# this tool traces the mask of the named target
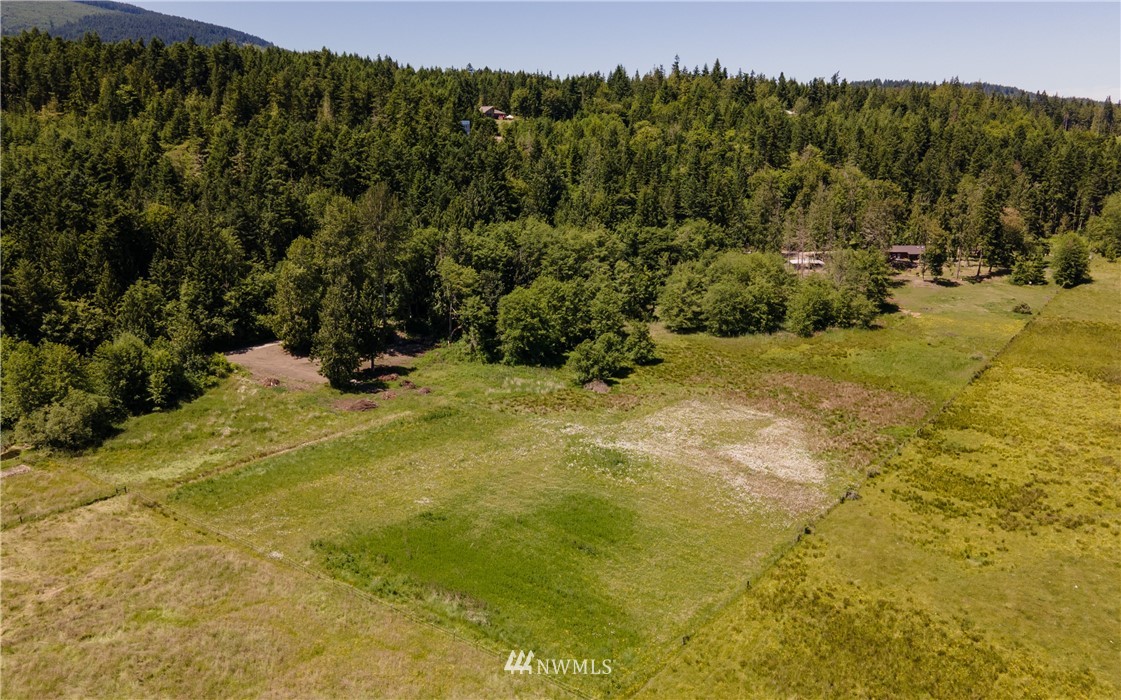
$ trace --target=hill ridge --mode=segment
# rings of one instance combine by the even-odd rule
[[[192,39],[202,45],[213,45],[228,40],[238,44],[268,47],[274,45],[260,37],[227,27],[153,11],[133,5],[105,0],[69,0],[58,2],[32,2],[25,0],[11,0],[0,5],[0,23],[3,35],[12,35],[35,28],[62,39],[80,39],[90,33],[96,34],[105,42],[142,39],[146,41],[157,38],[167,44]]]

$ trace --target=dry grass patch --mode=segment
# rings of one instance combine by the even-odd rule
[[[270,562],[190,530],[124,498],[116,498],[4,532],[4,583],[2,639],[5,697],[309,697],[468,697],[560,694],[560,690],[532,677],[522,678],[502,673],[502,660],[432,628],[411,621],[340,586]]]
[[[0,522],[5,529],[48,516],[52,514],[111,497],[118,492],[117,487],[100,482],[76,470],[62,466],[50,461],[40,461],[26,472],[8,476],[0,480]],[[5,564],[8,555],[5,551]]]
[[[828,500],[824,487],[827,480],[826,466],[809,448],[810,439],[805,428],[799,421],[756,410],[744,405],[712,398],[705,400],[689,399],[614,425],[593,427],[570,425],[564,429],[570,434],[586,436],[595,445],[651,460],[662,469],[680,466],[705,474],[723,482],[728,499],[746,509],[777,509],[790,514],[806,513],[821,509]]]

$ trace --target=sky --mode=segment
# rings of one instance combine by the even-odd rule
[[[219,24],[259,36],[281,47],[296,50],[328,50],[365,56],[386,55],[413,66],[497,68],[563,75],[610,71],[621,63],[631,74],[673,64],[676,54],[684,67],[711,65],[716,58],[730,73],[750,71],[804,81],[837,73],[849,81],[879,78],[939,82],[956,76],[963,82],[983,81],[1065,96],[1121,99],[1121,2],[933,2],[726,2],[704,3],[650,2],[325,2],[257,0],[235,2],[155,0],[132,0],[132,4],[157,11]]]

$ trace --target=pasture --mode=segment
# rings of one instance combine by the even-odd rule
[[[244,371],[178,410],[134,418],[104,447],[79,458],[20,455],[33,471],[2,481],[5,559],[4,640],[6,691],[26,695],[49,693],[78,677],[80,694],[167,694],[179,686],[198,694],[542,695],[567,692],[564,686],[501,671],[509,649],[533,649],[539,658],[613,659],[611,675],[567,675],[562,681],[586,694],[764,694],[1014,688],[1026,678],[1058,688],[1107,689],[1098,634],[1116,618],[1116,503],[1107,483],[1116,425],[1116,319],[1087,318],[1088,308],[1116,309],[1115,268],[1101,269],[1094,285],[1062,293],[982,378],[915,438],[915,431],[952,399],[1029,321],[1012,307],[1044,308],[1057,289],[1013,287],[1002,279],[945,288],[901,278],[892,296],[901,311],[881,317],[876,330],[832,330],[807,339],[784,334],[730,339],[655,332],[660,363],[635,370],[602,395],[575,388],[561,370],[466,363],[444,348],[402,361],[371,411],[340,410],[350,397],[324,387],[267,387]],[[1027,602],[1064,604],[1081,619],[1061,633],[1044,616],[1022,619]],[[173,655],[166,679],[130,652],[148,638],[151,655]],[[1077,431],[1033,462],[1055,421]],[[268,610],[252,635],[237,636],[247,605]],[[1065,574],[1077,575],[1099,613],[1070,598]],[[905,659],[891,652],[900,634],[913,640]],[[866,678],[912,678],[914,685],[875,685]],[[1037,648],[1007,646],[1022,634],[1039,639]],[[1013,670],[985,685],[997,660]],[[1088,362],[1062,349],[1074,337]],[[863,497],[835,507],[849,490]],[[232,671],[220,660],[244,657]],[[873,652],[872,666],[852,662]],[[83,604],[98,612],[74,617]]]
[[[861,490],[863,498],[838,507],[741,598],[725,610],[655,677],[639,695],[677,697],[687,689],[705,688],[710,695],[1077,697],[1115,697],[1121,686],[1118,627],[1121,616],[1121,505],[1117,489],[1121,434],[1121,317],[1117,304],[1121,291],[1117,265],[1098,265],[1094,284],[1062,292],[995,362]]]

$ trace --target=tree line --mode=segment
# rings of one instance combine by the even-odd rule
[[[660,316],[669,328],[728,334],[866,324],[880,305],[881,250],[894,243],[925,243],[932,274],[960,258],[1000,268],[1037,262],[1056,233],[1085,229],[1102,252],[1119,252],[1106,197],[1121,188],[1121,131],[1111,102],[990,93],[959,83],[892,87],[819,79],[807,82],[677,65],[631,74],[624,70],[563,78],[519,72],[414,68],[389,59],[218,44],[67,41],[33,30],[0,42],[3,149],[2,315],[4,364],[81,368],[74,376],[34,380],[58,389],[4,404],[3,425],[41,433],[72,391],[71,413],[119,416],[166,407],[201,390],[222,367],[212,352],[272,337],[319,359],[331,383],[345,387],[362,360],[376,356],[400,329],[456,340],[465,353],[492,361],[569,364],[581,378],[599,378],[652,356],[646,324]],[[783,268],[779,250],[839,251],[827,277],[799,282]],[[480,116],[479,104],[493,104],[516,117],[500,123]],[[4,396],[21,390],[16,373],[4,372]]]

